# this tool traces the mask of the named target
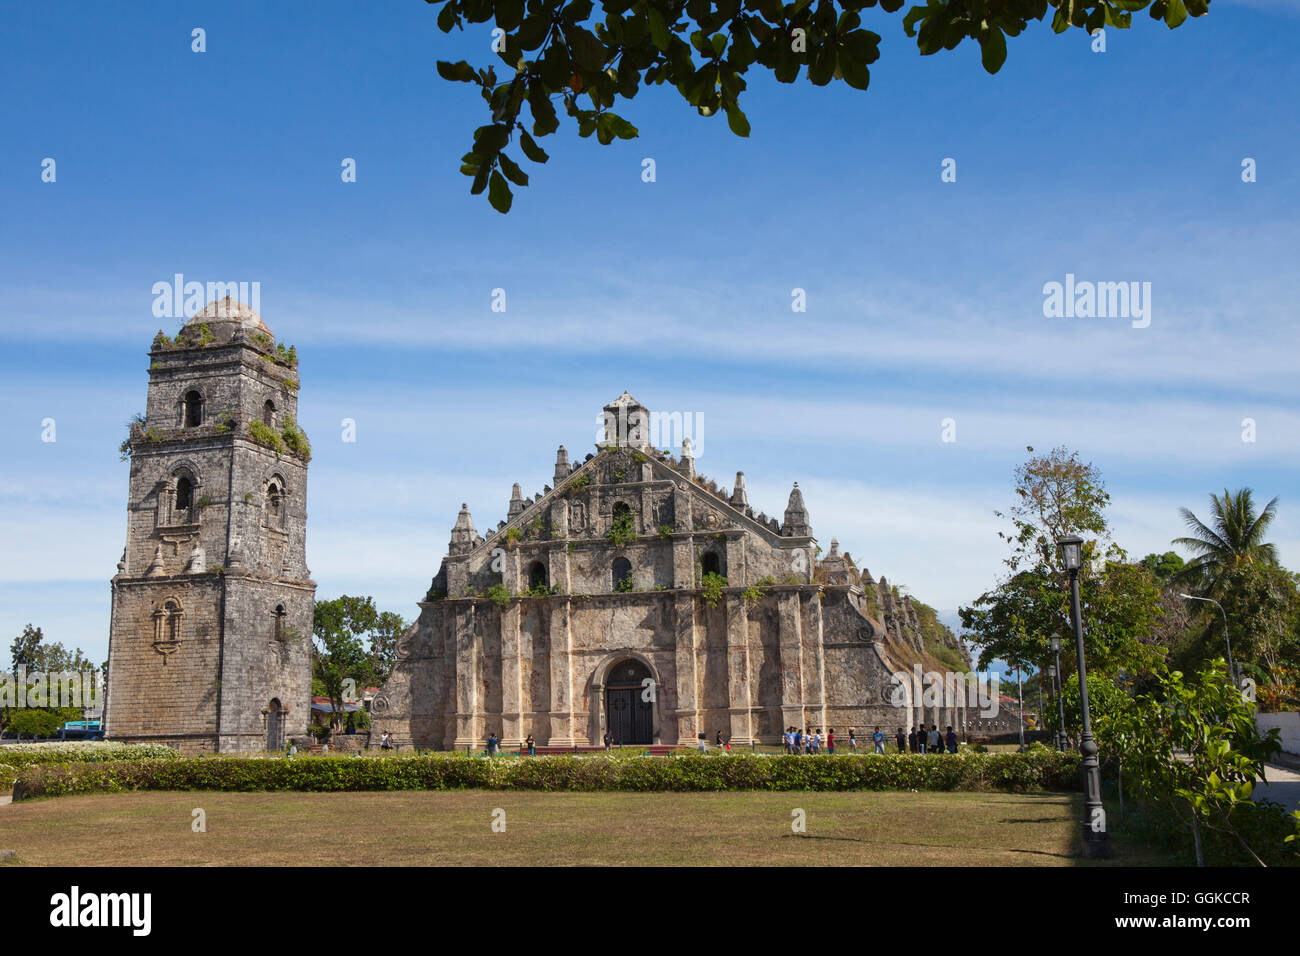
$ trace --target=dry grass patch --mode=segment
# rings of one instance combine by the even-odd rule
[[[24,802],[0,808],[0,846],[17,849],[19,862],[34,865],[761,865],[1094,865],[1078,856],[1080,795],[980,793],[557,793],[464,791],[454,792],[312,793],[145,793],[79,796]],[[1115,864],[1146,865],[1172,862],[1147,848],[1125,845]],[[807,833],[797,836],[790,828],[795,807],[806,811]],[[191,832],[192,810],[206,811],[207,833]],[[493,811],[505,810],[506,832],[492,832]]]

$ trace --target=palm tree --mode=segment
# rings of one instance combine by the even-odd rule
[[[1225,489],[1223,496],[1210,494],[1212,519],[1208,525],[1186,508],[1180,508],[1180,513],[1192,536],[1176,538],[1171,543],[1189,549],[1195,555],[1177,575],[1177,579],[1198,588],[1202,594],[1213,594],[1224,571],[1241,565],[1254,563],[1277,564],[1276,546],[1262,540],[1275,516],[1277,500],[1276,496],[1257,514],[1254,506],[1252,489],[1244,488],[1234,494]]]

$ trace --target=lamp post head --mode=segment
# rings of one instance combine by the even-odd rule
[[[1061,555],[1065,567],[1068,571],[1075,572],[1081,568],[1083,539],[1076,535],[1071,534],[1063,536],[1057,540],[1056,545]]]
[[[1047,673],[1050,678],[1055,678],[1057,675],[1056,665],[1050,663],[1047,667]]]
[[[1055,653],[1057,653],[1061,650],[1062,644],[1062,639],[1059,634],[1053,634],[1049,640],[1051,650]]]

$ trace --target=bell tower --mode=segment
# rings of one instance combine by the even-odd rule
[[[126,546],[113,579],[105,731],[109,739],[173,744],[185,752],[280,749],[289,737],[307,733],[310,703],[310,648],[315,587],[305,562],[306,481],[310,447],[296,420],[299,381],[296,352],[278,343],[256,312],[228,297],[201,310],[172,339],[160,331],[151,347],[146,412],[133,421],[121,451],[130,461]]]

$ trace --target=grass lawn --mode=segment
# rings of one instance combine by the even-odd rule
[[[17,850],[19,864],[38,865],[880,865],[1147,865],[1180,863],[1112,833],[1118,853],[1112,861],[1088,861],[1077,855],[1082,796],[1077,794],[935,793],[560,793],[463,791],[356,793],[150,793],[73,796],[0,806],[0,848]],[[192,810],[205,810],[207,833],[191,832]],[[806,811],[807,833],[792,833],[793,809]],[[494,832],[491,825],[495,808],[505,810],[506,832]]]

